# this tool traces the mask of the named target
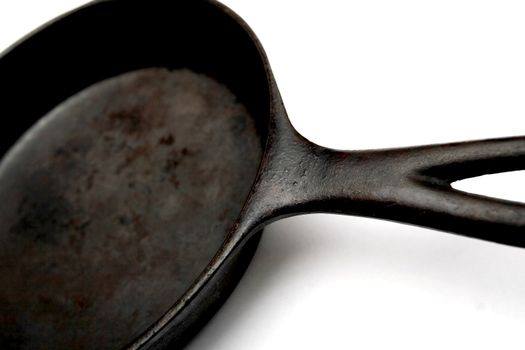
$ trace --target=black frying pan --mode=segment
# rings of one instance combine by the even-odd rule
[[[290,125],[262,47],[244,22],[219,3],[208,1],[110,1],[95,2],[51,23],[17,44],[0,58],[0,93],[5,124],[1,131],[0,198],[3,205],[0,215],[0,347],[29,349],[180,348],[208,320],[233,289],[253,255],[262,229],[272,221],[300,213],[323,212],[367,216],[414,224],[514,246],[524,247],[525,210],[522,204],[473,195],[451,189],[450,182],[483,174],[524,169],[525,141],[523,137],[388,150],[343,152],[316,146],[299,135]]]

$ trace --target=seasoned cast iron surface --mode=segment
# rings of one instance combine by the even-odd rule
[[[0,164],[0,303],[0,348],[51,349],[86,349],[119,348],[129,343],[164,313],[191,284],[217,251],[241,209],[255,176],[262,151],[251,117],[228,89],[210,78],[185,70],[170,71],[152,68],[128,73],[96,84],[66,101],[41,120],[13,147]]]

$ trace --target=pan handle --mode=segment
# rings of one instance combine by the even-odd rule
[[[467,193],[452,188],[451,182],[479,175],[525,169],[525,137],[507,138],[373,151],[345,152],[324,149],[316,154],[316,165],[308,190],[316,194],[304,202],[306,211],[316,211],[365,216],[402,222],[451,232],[475,238],[521,247],[525,247],[525,204]]]

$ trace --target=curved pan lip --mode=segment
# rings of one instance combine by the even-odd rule
[[[126,349],[138,349],[148,345],[149,341],[155,340],[155,336],[165,328],[200,292],[220,268],[233,250],[237,248],[247,233],[239,229],[239,221],[240,215],[236,223],[232,228],[218,251],[199,276],[187,290],[158,320],[145,330],[143,334],[133,340]],[[267,133],[266,140],[263,140],[263,153],[258,168],[257,174],[261,172],[267,154],[267,150],[272,131],[275,127],[276,111],[281,99],[267,56],[259,40],[253,31],[243,19],[227,6],[215,0],[205,0],[210,6],[214,6],[230,18],[246,33],[258,52],[266,77],[266,84],[268,91],[268,108]],[[78,12],[97,4],[116,0],[94,0],[66,12],[46,22],[22,37],[0,52],[0,61],[21,45],[42,31]],[[258,179],[257,175],[240,213],[245,211],[247,203],[253,192],[253,188]],[[249,232],[255,232],[260,229],[262,225],[258,225]]]
[[[154,340],[155,336],[160,332],[198,295],[203,288],[219,270],[225,261],[235,249],[237,249],[248,232],[239,229],[239,221],[248,204],[248,200],[252,195],[258,177],[263,167],[267,153],[268,146],[270,142],[272,131],[275,127],[276,111],[276,107],[281,99],[267,56],[262,45],[254,32],[244,20],[231,9],[225,5],[215,0],[207,0],[205,1],[216,7],[236,22],[243,31],[248,35],[258,52],[265,71],[269,98],[268,99],[269,104],[268,109],[268,133],[264,141],[263,154],[258,168],[257,175],[252,185],[252,189],[248,195],[236,223],[232,228],[223,243],[220,249],[193,284],[175,304],[159,319],[151,326],[128,347],[129,350],[136,350],[146,345],[149,341]],[[263,225],[258,225],[254,227],[249,232],[256,232],[261,229]]]

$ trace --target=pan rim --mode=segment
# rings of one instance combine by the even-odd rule
[[[216,0],[206,0],[206,2],[218,9],[235,22],[248,36],[257,51],[262,63],[266,77],[266,86],[268,94],[268,121],[267,125],[268,133],[263,141],[262,152],[254,180],[238,217],[215,255],[200,274],[182,296],[154,323],[141,335],[134,340],[126,349],[129,350],[138,350],[148,345],[155,340],[156,336],[164,330],[200,293],[205,286],[209,283],[212,278],[220,269],[234,250],[241,247],[246,240],[244,240],[245,233],[239,231],[239,221],[243,212],[247,209],[248,199],[252,196],[253,190],[258,180],[259,175],[264,167],[265,159],[268,154],[268,147],[270,140],[271,129],[273,129],[278,102],[280,98],[267,55],[261,43],[254,32],[245,21],[230,8]],[[263,233],[264,229],[262,223],[250,231]],[[110,0],[96,0],[99,1],[112,1]]]
[[[238,28],[247,36],[250,43],[255,48],[260,60],[260,65],[264,69],[265,87],[267,91],[267,103],[266,136],[261,136],[262,152],[254,179],[239,215],[234,224],[227,234],[218,251],[191,285],[178,300],[174,301],[173,305],[160,317],[156,321],[146,328],[142,334],[135,339],[131,339],[132,343],[126,349],[137,349],[150,344],[163,329],[168,326],[173,319],[178,316],[202,290],[231,254],[234,249],[239,247],[243,233],[238,230],[239,218],[246,207],[264,163],[267,152],[271,131],[274,127],[274,121],[280,98],[266,54],[258,38],[245,21],[232,10],[225,5],[215,0],[206,0],[205,2],[219,11],[235,23]],[[115,0],[94,0],[59,15],[29,32],[0,52],[0,62],[19,47],[50,27],[69,18],[70,16],[97,5],[117,1]],[[253,232],[262,231],[262,227],[258,227]],[[6,154],[0,154],[1,162]]]

